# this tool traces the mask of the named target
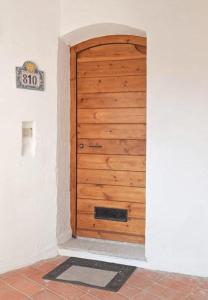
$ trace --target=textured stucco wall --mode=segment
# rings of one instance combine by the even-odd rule
[[[208,141],[207,137],[208,125],[207,113],[208,107],[208,89],[207,80],[208,58],[208,42],[206,38],[208,23],[207,13],[208,9],[207,1],[173,0],[129,0],[108,0],[101,2],[94,0],[79,0],[75,1],[61,0],[60,21],[60,33],[66,43],[73,44],[86,39],[106,34],[133,33],[137,31],[146,32],[148,44],[147,67],[147,102],[148,106],[147,117],[147,191],[146,254],[149,267],[158,269],[204,276],[208,276],[208,261],[207,257],[208,249],[207,231],[208,223],[207,197],[208,157]]]
[[[0,102],[0,130],[1,142],[0,155],[1,159],[0,174],[0,272],[31,263],[41,258],[57,254],[57,236],[59,244],[70,236],[69,223],[69,174],[68,135],[69,131],[68,74],[68,53],[67,44],[73,44],[86,39],[106,34],[146,34],[148,42],[148,91],[147,186],[146,255],[149,267],[164,270],[208,276],[208,245],[207,234],[208,220],[207,199],[208,141],[207,137],[208,125],[207,113],[208,109],[208,93],[207,76],[208,62],[207,19],[208,1],[173,0],[108,0],[101,2],[94,0],[68,0],[42,1],[38,0],[32,3],[25,0],[19,1],[8,0],[0,3],[0,63],[1,67]],[[46,92],[38,92],[15,89],[15,66],[19,66],[27,59],[34,60],[42,70],[46,72]],[[22,121],[34,121],[36,125],[36,157],[21,157],[21,125]],[[60,34],[61,38],[58,57],[58,38]],[[58,104],[57,101],[57,71],[58,75]]]
[[[59,244],[63,243],[71,237],[70,223],[69,218],[70,213],[69,204],[69,172],[70,168],[69,159],[69,147],[70,143],[69,138],[70,113],[69,92],[69,74],[70,72],[69,67],[70,67],[69,60],[69,48],[67,44],[60,39],[59,42],[58,65],[58,128],[57,151],[57,206],[57,239]]]
[[[56,167],[57,121],[57,67],[59,12],[58,1],[45,1],[37,0],[32,2],[24,0],[18,1],[8,0],[0,2],[0,64],[1,68],[0,77],[0,134],[1,140],[0,155],[1,159],[0,166],[0,273],[17,267],[26,265],[45,257],[53,256],[57,254],[56,225],[57,206]],[[15,67],[22,65],[25,60],[32,60],[37,63],[40,69],[45,71],[46,81],[46,88],[44,92],[39,92],[28,90],[16,89],[15,74]],[[32,157],[21,156],[21,131],[22,121],[34,121],[36,125],[36,155]]]

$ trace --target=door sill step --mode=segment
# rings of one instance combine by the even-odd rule
[[[83,258],[92,259],[123,264],[130,265],[138,267],[146,267],[147,263],[145,257],[145,250],[144,245],[137,244],[124,242],[118,242],[106,240],[93,239],[89,238],[72,238],[65,243],[59,246],[58,251],[60,255],[71,257],[73,256]]]

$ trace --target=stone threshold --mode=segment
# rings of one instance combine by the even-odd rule
[[[144,245],[122,242],[118,242],[106,240],[93,239],[89,238],[72,238],[65,243],[59,246],[59,250],[58,248],[59,255],[71,257],[77,257],[89,259],[93,259],[102,261],[111,262],[129,265],[146,268],[147,264],[145,257],[145,249]]]

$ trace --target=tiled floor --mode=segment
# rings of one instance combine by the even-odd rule
[[[180,300],[184,299],[189,300],[208,300],[208,279],[180,275],[161,272],[155,272],[142,269],[137,269],[124,286],[116,293],[75,285],[67,284],[56,282],[42,280],[42,276],[54,268],[66,258],[64,257],[56,257],[56,258],[40,262],[28,267],[4,274],[0,275],[0,300],[20,300],[24,299],[51,300],[71,299],[78,300],[88,300],[92,299],[109,300],[123,300],[127,299],[142,300]]]

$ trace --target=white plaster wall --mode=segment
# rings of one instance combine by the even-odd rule
[[[56,221],[57,209],[56,200],[57,196],[56,179],[56,153],[57,131],[57,67],[59,10],[58,1],[38,0],[32,2],[24,0],[18,1],[8,0],[0,2],[0,135],[1,139],[0,156],[0,273],[16,267],[27,265],[42,258],[56,255],[57,251],[56,232]],[[32,60],[37,63],[40,69],[45,71],[46,79],[46,90],[42,92],[16,89],[15,78],[15,66],[21,66],[25,60]],[[35,121],[37,144],[35,157],[21,157],[21,121]]]
[[[208,86],[207,82],[208,56],[208,42],[207,37],[208,20],[207,16],[208,8],[208,2],[204,0],[193,1],[187,0],[128,0],[107,0],[103,1],[89,0],[60,0],[61,5],[60,18],[60,31],[65,41],[71,45],[85,39],[105,34],[134,33],[137,29],[147,33],[148,47],[148,108],[147,171],[147,215],[146,238],[146,255],[149,268],[179,272],[197,275],[208,276],[208,241],[207,237],[208,219],[208,201],[207,190],[208,168],[208,120],[207,116],[208,106]],[[106,25],[94,27],[89,26],[96,23],[115,24],[113,27]],[[119,26],[115,28],[116,24],[122,24],[134,28],[129,30]]]
[[[69,86],[69,72],[70,74],[69,65],[70,67],[69,58],[69,48],[67,44],[60,39],[59,41],[58,56],[58,109],[57,113],[58,123],[57,158],[57,224],[57,240],[59,245],[67,241],[71,236],[70,219],[69,221],[70,212],[69,201],[70,197],[69,192],[70,187],[69,184],[70,179],[69,174],[70,169],[69,156],[69,148],[70,144],[69,139],[70,135],[69,128],[70,119]]]

